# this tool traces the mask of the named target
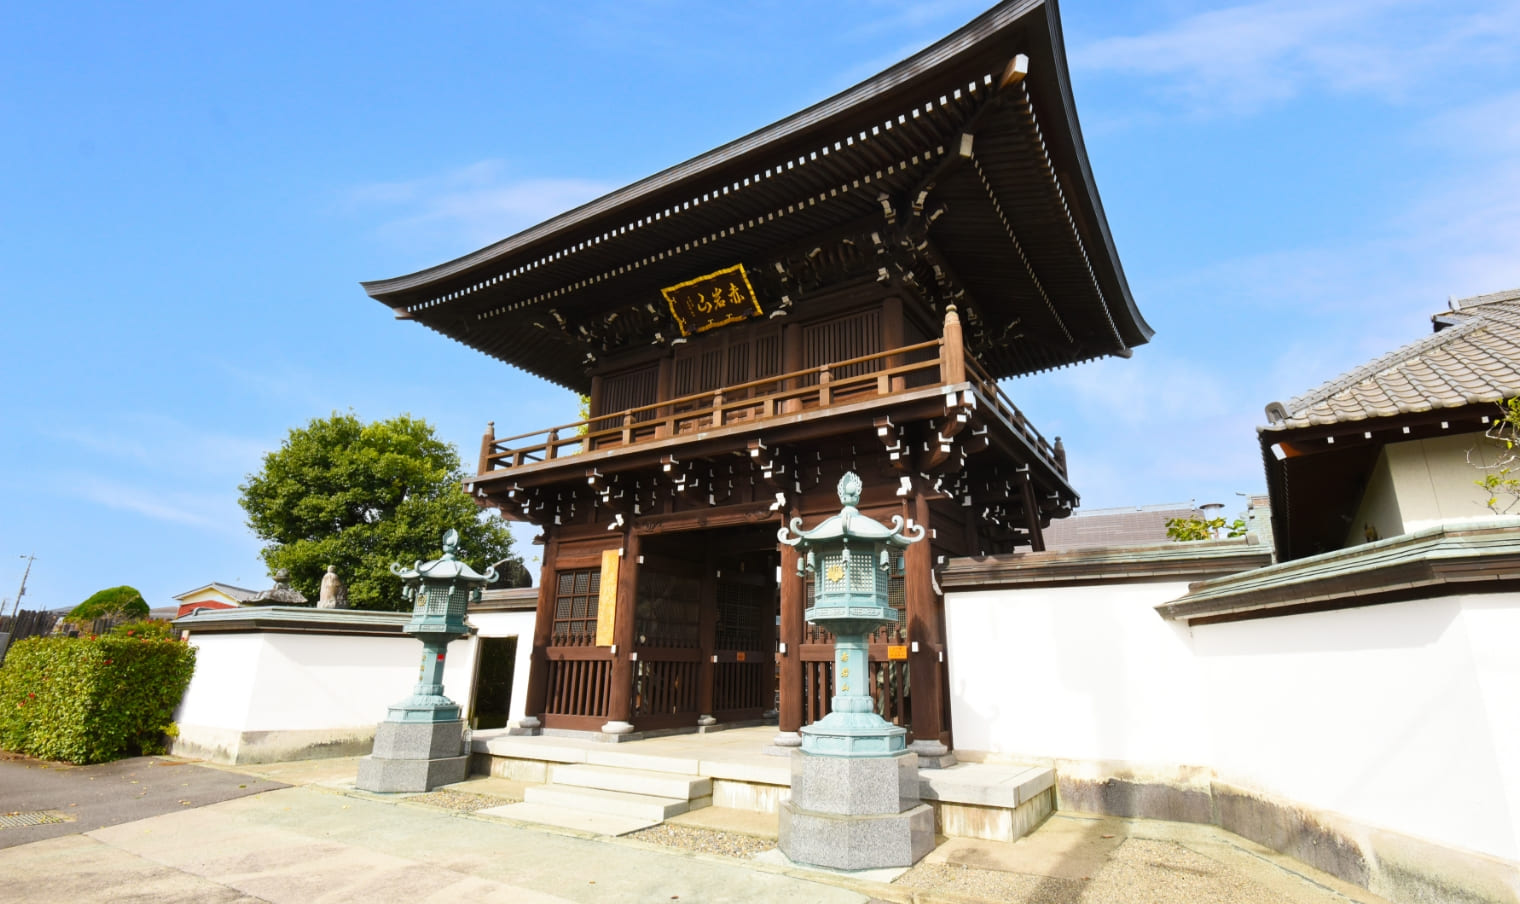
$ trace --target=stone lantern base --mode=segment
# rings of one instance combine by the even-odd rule
[[[373,753],[360,761],[356,786],[361,790],[376,792],[425,792],[440,786],[464,781],[468,774],[469,754],[463,747],[463,720],[438,722],[405,722],[387,721],[378,723]]]
[[[795,751],[791,761],[791,799],[781,805],[778,847],[794,862],[844,870],[911,866],[933,849],[935,824],[933,809],[920,801],[917,756],[907,751],[887,756],[827,756]]]

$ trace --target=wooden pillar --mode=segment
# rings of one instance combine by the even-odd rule
[[[698,686],[698,701],[699,721],[713,715],[713,684],[715,668],[713,661],[716,645],[717,601],[717,588],[716,561],[710,552],[704,556],[700,596],[699,629],[699,642],[700,652]]]
[[[639,568],[640,541],[631,523],[625,528],[624,551],[619,570],[613,644],[616,652],[613,656],[609,685],[608,724],[603,731],[627,732],[633,729],[622,727],[631,723],[631,698],[633,679],[637,581]]]
[[[781,732],[797,732],[802,726],[803,704],[803,665],[801,657],[801,647],[804,635],[804,581],[796,575],[798,555],[795,547],[782,544],[780,548],[779,624],[779,643],[785,646],[785,652],[778,653],[779,675],[779,706],[778,727]]]
[[[900,297],[892,296],[885,299],[882,317],[882,347],[887,350],[899,348],[905,345],[904,305]],[[893,393],[900,392],[906,389],[906,376],[898,375],[891,378],[889,390]],[[889,369],[900,367],[907,363],[903,355],[894,355],[887,359],[886,364]]]
[[[667,401],[673,397],[674,377],[674,359],[672,354],[666,354],[659,359],[657,365],[657,376],[656,397],[657,401]],[[674,435],[674,430],[664,421],[672,415],[672,409],[668,406],[663,406],[657,409],[656,416],[662,422],[656,426],[656,436],[662,436]]]
[[[931,532],[924,539],[907,547],[905,551],[905,598],[910,648],[909,659],[912,702],[912,729],[916,745],[924,746],[920,742],[944,743],[942,708],[943,687],[940,654],[943,650],[940,602],[933,585],[932,570],[934,557]],[[928,501],[921,491],[914,493],[912,502],[913,520],[927,531],[931,531],[931,516]]]
[[[587,406],[588,420],[604,413],[603,408],[604,402],[603,393],[604,381],[602,375],[594,375],[591,380],[591,386]]]
[[[1037,552],[1043,552],[1046,548],[1043,538],[1040,513],[1036,490],[1029,471],[1025,469],[1022,482],[1022,494],[1027,525],[1032,551]]]
[[[941,375],[941,384],[954,384],[964,382],[966,377],[964,340],[960,318],[954,304],[946,307],[942,343],[940,351]]]
[[[491,468],[491,456],[494,452],[495,437],[494,432],[494,422],[488,422],[482,438],[477,470],[477,474],[486,474]]]
[[[546,703],[549,665],[546,652],[552,635],[556,584],[557,578],[554,566],[558,545],[558,538],[545,528],[546,538],[532,642],[528,682],[525,696],[524,717],[537,720],[542,713]]]
[[[783,326],[782,333],[783,373],[794,373],[803,369],[802,327],[795,323],[788,323]],[[794,413],[803,409],[800,399],[792,398],[785,401],[782,413]],[[789,391],[800,389],[796,378],[787,381],[784,390]]]

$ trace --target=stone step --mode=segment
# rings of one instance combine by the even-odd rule
[[[524,789],[524,797],[527,802],[615,815],[660,821],[693,808],[710,805],[711,797],[700,798],[695,801],[589,788],[548,784]]]
[[[712,780],[707,777],[589,765],[574,764],[556,766],[552,772],[552,784],[630,793],[654,797],[687,800],[712,796]]]
[[[609,836],[619,836],[657,825],[661,820],[630,817],[530,802],[526,801],[477,811],[474,815],[499,818],[534,824],[545,825]]]

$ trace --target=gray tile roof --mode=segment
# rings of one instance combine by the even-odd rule
[[[1432,316],[1437,332],[1396,350],[1288,402],[1280,412],[1273,412],[1276,403],[1268,406],[1268,424],[1260,430],[1277,431],[1365,420],[1503,400],[1520,394],[1520,288],[1451,302],[1451,309]]]
[[[1179,503],[1089,510],[1080,510],[1068,518],[1054,519],[1042,533],[1047,550],[1069,550],[1146,545],[1168,542],[1166,520],[1173,519],[1202,518],[1202,511],[1189,503]]]

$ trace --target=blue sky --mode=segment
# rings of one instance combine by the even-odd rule
[[[0,42],[0,274],[0,372],[7,388],[0,434],[0,597],[14,597],[28,552],[38,556],[27,590],[28,607],[72,605],[103,586],[134,584],[154,606],[213,579],[259,589],[270,584],[237,502],[238,486],[292,427],[339,409],[373,420],[405,412],[427,418],[471,460],[487,419],[504,435],[574,419],[573,398],[414,325],[395,321],[357,285],[440,263],[760,127],[853,84],[959,27],[988,5],[954,0],[717,3],[625,0],[571,4],[22,4],[10,9]],[[1375,355],[1422,335],[1447,298],[1520,287],[1520,3],[1512,2],[1069,2],[1061,9],[1076,99],[1094,172],[1136,300],[1158,335],[1129,361],[1113,360],[1008,383],[1007,390],[1047,436],[1064,436],[1084,508],[1191,500],[1237,504],[1264,486],[1254,432],[1265,403],[1300,393]]]

